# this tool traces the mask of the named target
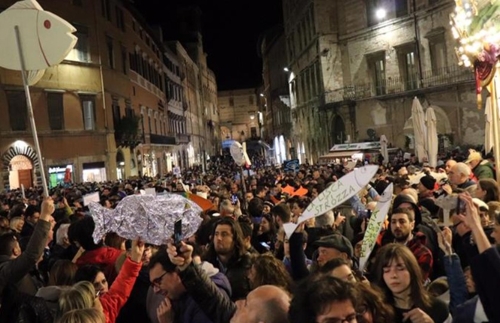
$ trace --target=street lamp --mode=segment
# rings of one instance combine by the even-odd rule
[[[386,10],[384,8],[380,8],[376,10],[375,14],[377,19],[379,20],[383,20],[386,16]]]
[[[288,67],[284,67],[284,69],[282,69],[286,72],[289,72],[289,68]]]

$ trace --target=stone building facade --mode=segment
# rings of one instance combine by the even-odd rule
[[[220,115],[221,135],[222,141],[230,139],[242,142],[248,139],[260,137],[259,112],[259,103],[256,89],[251,88],[249,89],[243,89],[224,91],[218,91],[218,104]]]
[[[75,47],[61,64],[47,69],[42,79],[30,89],[41,149],[49,183],[52,187],[63,181],[66,168],[70,168],[73,182],[114,180],[137,175],[155,176],[166,173],[172,163],[180,163],[173,160],[173,154],[182,144],[187,149],[192,136],[184,125],[187,119],[185,112],[192,109],[195,116],[201,116],[199,109],[200,86],[195,87],[194,101],[184,100],[186,91],[184,59],[172,58],[172,52],[167,52],[160,31],[150,28],[129,1],[115,0],[61,1],[39,1],[43,8],[60,16],[76,27],[78,40]],[[42,182],[38,168],[40,156],[35,152],[27,114],[20,73],[0,68],[0,114],[6,117],[0,119],[0,154],[2,161],[0,188],[16,188],[23,184],[26,188]],[[138,142],[130,149],[117,135],[122,120],[134,116],[139,120]],[[173,102],[167,89],[170,83],[182,86]],[[0,0],[0,8],[6,9],[16,1]],[[167,64],[168,58],[181,64],[177,67]],[[200,78],[196,74],[194,83],[201,84]],[[189,71],[198,68],[189,64]],[[200,138],[199,131],[192,134]]]
[[[477,109],[476,98],[472,72],[459,66],[454,50],[455,44],[449,26],[449,15],[454,9],[454,0],[370,1],[366,0],[338,1],[315,0],[309,1],[285,0],[283,4],[290,74],[289,83],[295,138],[296,142],[304,141],[307,156],[313,160],[325,153],[335,144],[345,142],[376,141],[384,134],[395,147],[412,149],[411,105],[416,96],[424,107],[432,106],[436,113],[441,148],[451,145],[467,144],[474,145],[483,143],[484,133],[484,112]],[[377,17],[381,10],[386,14]]]
[[[274,147],[274,162],[280,163],[291,158],[302,158],[301,145],[292,146],[293,131],[290,104],[290,99],[288,89],[288,75],[285,69],[288,64],[286,52],[286,40],[282,26],[278,26],[266,32],[260,45],[263,65],[263,91],[259,94],[264,102],[262,110],[264,117],[264,133],[263,138],[268,144]]]

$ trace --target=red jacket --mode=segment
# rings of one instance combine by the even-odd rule
[[[136,263],[127,257],[116,279],[107,293],[103,294],[99,299],[102,305],[104,314],[106,318],[106,323],[115,323],[117,317],[121,309],[127,301],[133,288],[137,277],[142,267],[142,263]]]
[[[101,247],[94,250],[86,251],[77,259],[76,264],[79,267],[90,264],[92,265],[96,265],[102,269],[106,277],[109,282],[113,282],[117,274],[115,268],[115,264],[118,258],[123,252],[123,251],[114,248],[106,247]]]

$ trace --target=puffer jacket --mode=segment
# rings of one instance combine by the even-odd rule
[[[227,287],[230,285],[223,281],[228,281],[220,272],[215,280],[213,276],[209,278],[203,269],[199,266],[192,264],[183,271],[179,273],[182,282],[187,291],[189,297],[203,312],[210,320],[209,322],[217,323],[221,322],[229,322],[236,311],[236,305],[231,300],[229,296]],[[187,323],[189,321],[181,321]]]

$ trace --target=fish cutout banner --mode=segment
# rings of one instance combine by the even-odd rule
[[[377,238],[382,228],[389,210],[392,203],[393,191],[393,184],[391,183],[384,191],[380,199],[377,203],[376,207],[371,216],[367,226],[365,232],[361,249],[361,254],[359,262],[359,268],[362,272],[366,265],[368,260],[377,240]]]
[[[369,165],[363,167],[357,168],[342,177],[336,182],[327,188],[312,201],[303,213],[298,219],[297,223],[287,223],[283,225],[287,237],[291,236],[299,224],[307,220],[323,214],[331,210],[349,199],[356,194],[369,183],[369,182],[375,175],[379,166]]]
[[[109,232],[115,232],[121,237],[134,240],[140,237],[144,242],[156,245],[161,245],[166,243],[174,234],[174,223],[182,218],[182,232],[184,239],[194,235],[202,221],[201,215],[202,209],[195,203],[178,194],[152,195],[146,194],[144,195],[131,195],[126,197],[118,204],[114,210],[105,208],[99,204],[94,202],[90,203],[89,208],[95,223],[95,228],[93,234],[93,238],[96,244],[103,239],[104,235]]]
[[[34,0],[20,1],[15,3],[0,14],[0,42],[2,45],[2,55],[0,55],[0,66],[12,70],[22,70],[19,54],[16,36],[14,29],[17,25],[19,27],[25,63],[25,70],[30,71],[43,70],[51,66],[59,64],[69,53],[75,46],[78,38],[72,34],[77,30],[70,23],[50,12],[46,11]]]

